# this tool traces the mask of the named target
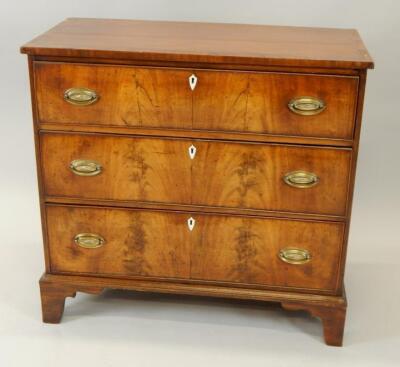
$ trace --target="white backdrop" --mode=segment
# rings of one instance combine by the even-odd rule
[[[40,366],[82,364],[99,367],[132,364],[150,366],[187,364],[191,366],[216,365],[332,366],[337,364],[353,366],[399,366],[400,358],[397,354],[400,343],[399,289],[400,269],[399,211],[400,205],[400,140],[399,96],[400,82],[399,64],[400,52],[400,2],[387,0],[302,0],[192,1],[166,0],[150,1],[52,0],[10,1],[2,0],[0,4],[0,261],[0,366]],[[41,324],[37,281],[44,268],[42,253],[26,57],[18,53],[21,45],[67,17],[90,17],[225,22],[351,28],[358,29],[376,64],[376,70],[369,71],[357,175],[346,277],[349,306],[344,349],[327,348],[322,342],[320,323],[301,314],[288,314],[274,308],[209,300],[130,294],[111,292],[99,297],[80,295],[73,301],[68,301],[63,324],[55,326]]]

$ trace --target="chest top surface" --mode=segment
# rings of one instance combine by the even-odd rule
[[[21,47],[21,52],[33,55],[44,56],[103,58],[139,60],[211,63],[223,63],[296,67],[310,67],[356,69],[373,68],[373,62],[356,30],[350,29],[316,28],[235,24],[196,23],[188,22],[124,20],[70,18]]]

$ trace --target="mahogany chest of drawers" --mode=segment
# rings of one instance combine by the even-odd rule
[[[40,281],[43,322],[58,323],[62,316],[65,298],[79,292],[99,293],[106,288],[250,299],[278,302],[286,309],[303,309],[322,319],[326,344],[341,346],[345,319],[346,304],[343,281],[366,73],[373,63],[356,31],[348,30],[196,23],[82,19],[69,19],[22,47],[22,53],[28,53],[46,269]]]

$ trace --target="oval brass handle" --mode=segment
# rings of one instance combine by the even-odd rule
[[[81,176],[94,176],[100,174],[102,170],[102,166],[98,163],[92,160],[78,159],[77,160],[73,160],[70,164],[70,168],[74,174]]]
[[[104,238],[97,234],[91,233],[79,233],[81,234],[77,234],[74,238],[74,241],[78,246],[89,249],[98,248],[104,245],[105,241]]]
[[[85,106],[90,105],[96,102],[99,98],[96,92],[90,89],[86,88],[70,88],[64,92],[64,100],[74,105],[81,106]]]
[[[279,251],[279,257],[282,261],[290,264],[294,264],[298,265],[307,263],[311,260],[311,256],[309,252],[310,251],[304,250],[306,249],[292,248],[284,248]]]
[[[316,174],[299,170],[301,171],[295,171],[287,173],[284,177],[284,182],[290,186],[298,188],[309,188],[314,186],[318,184],[319,180],[318,176]]]
[[[306,96],[304,97],[298,97],[291,100],[288,104],[289,109],[293,112],[300,115],[315,115],[320,113],[327,107],[324,101],[318,98]]]

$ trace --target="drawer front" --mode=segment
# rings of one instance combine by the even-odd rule
[[[98,275],[105,274],[190,278],[190,233],[187,229],[187,214],[165,214],[154,212],[142,212],[130,210],[121,210],[65,207],[61,206],[46,206],[48,237],[49,252],[52,272],[87,273]]]
[[[225,282],[235,284],[245,284],[266,287],[284,287],[334,291],[336,287],[342,246],[344,226],[342,223],[329,223],[275,219],[235,217],[230,216],[117,209],[71,207],[63,206],[50,206],[46,208],[51,267],[53,272],[107,275],[161,277],[178,278],[188,280]],[[190,229],[187,222],[190,217],[194,221]]]
[[[188,84],[188,78],[192,72],[183,70],[113,66],[88,65],[35,62],[35,80],[39,118],[43,122],[47,122],[117,126],[132,126],[180,128],[192,128],[192,92]],[[86,88],[96,93],[97,99],[94,103],[82,104],[72,104],[73,100],[65,100],[64,95],[70,88]]]
[[[159,68],[143,68],[123,66],[106,66],[35,62],[35,80],[39,117],[42,122],[120,126],[189,129],[266,134],[352,139],[353,135],[358,77],[296,74],[211,71]]]
[[[193,191],[192,198],[192,204],[240,208],[248,208],[301,213],[310,213],[336,215],[343,216],[346,212],[347,195],[350,176],[351,150],[343,149],[278,145],[204,142],[195,142],[196,152],[192,171],[196,173],[192,180]],[[306,180],[310,180],[310,184],[302,185],[302,176]],[[292,176],[293,180],[287,181]]]
[[[191,160],[187,153],[191,142],[183,140],[150,139],[119,137],[100,135],[91,135],[49,134],[41,134],[41,149],[45,194],[52,196],[66,196],[89,199],[148,201],[166,203],[186,204],[190,202],[191,186]],[[81,175],[70,168],[72,162],[81,160],[98,163],[101,167],[101,171],[96,174]]]
[[[41,149],[45,191],[48,196],[68,196],[78,198],[106,200],[143,201],[178,204],[190,204],[219,207],[242,208],[345,216],[351,157],[351,150],[343,149],[255,144],[197,141],[178,139],[159,139],[122,137],[98,135],[60,134],[46,133],[41,135]],[[102,169],[96,174],[82,175],[70,168],[72,162],[86,160],[100,164]],[[191,146],[193,150],[191,158],[189,150]]]
[[[302,136],[347,139],[352,139],[355,120],[355,113],[358,83],[358,78],[354,77],[277,73],[223,72],[195,72],[198,79],[194,94],[193,115],[193,127],[197,129],[220,130],[295,136]]]
[[[194,279],[210,280],[300,288],[334,290],[336,286],[343,240],[344,224],[340,223],[328,223],[305,221],[294,221],[278,219],[262,219],[221,216],[210,216],[200,217],[194,216],[198,223],[195,241],[192,246],[191,259],[191,274]]]

